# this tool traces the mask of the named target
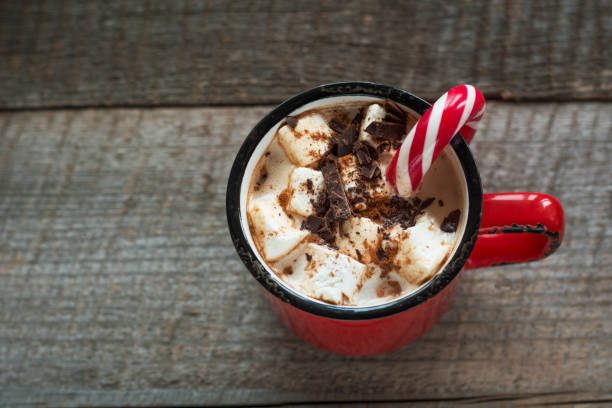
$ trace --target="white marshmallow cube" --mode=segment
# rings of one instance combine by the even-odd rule
[[[366,263],[373,261],[373,255],[380,245],[379,225],[370,219],[365,217],[351,217],[350,219],[342,223],[337,235],[336,244],[341,251],[357,260]]]
[[[252,202],[249,209],[250,220],[254,231],[254,239],[258,244],[264,258],[268,261],[273,261],[277,260],[290,252],[310,233],[295,227],[294,222],[284,211],[275,195],[269,195],[260,198]]]
[[[432,217],[425,214],[417,218],[416,225],[404,230],[397,224],[390,230],[390,239],[398,245],[398,250],[394,263],[401,265],[399,272],[410,284],[419,285],[427,281],[437,273],[450,254],[456,238],[456,233],[447,233],[441,230]]]
[[[347,155],[339,159],[340,170],[339,170],[346,194],[349,199],[353,199],[356,194],[353,189],[358,186],[358,181],[361,177],[358,170],[357,161],[353,155]],[[389,196],[393,193],[392,187],[387,182],[383,172],[384,170],[381,166],[381,171],[382,177],[372,180],[366,180],[365,184],[366,188],[365,193],[369,195],[370,199],[375,200],[382,199]]]
[[[332,130],[328,125],[324,117],[317,113],[311,113],[306,115],[300,116],[294,129],[287,125],[282,126],[278,131],[278,139],[286,154],[293,163],[299,166],[305,167],[313,163],[323,157],[326,152],[332,147]]]
[[[314,214],[314,207],[312,203],[317,201],[320,194],[324,191],[325,187],[324,178],[321,172],[319,171],[304,167],[297,167],[291,173],[289,179],[289,190],[291,195],[287,206],[287,210],[295,214],[306,217]],[[312,184],[312,188],[308,189],[308,179]]]
[[[366,266],[350,257],[314,243],[308,243],[297,248],[292,254],[276,264],[277,269],[290,272],[283,275],[283,280],[310,297],[334,304],[353,304],[353,298],[359,290],[360,283],[366,270]]]

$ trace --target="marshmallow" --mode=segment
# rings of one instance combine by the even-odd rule
[[[365,130],[372,122],[381,121],[386,117],[386,111],[380,105],[376,104],[371,104],[367,109],[363,118],[361,126],[361,130],[359,136],[359,140],[367,142],[371,144],[376,145],[374,141],[373,136],[366,132]]]
[[[327,302],[335,304],[353,304],[353,297],[357,293],[366,270],[366,266],[350,257],[314,243],[310,243],[300,246],[287,257],[275,264],[276,268],[283,273],[283,280],[305,295]]]
[[[336,244],[342,252],[362,262],[367,263],[371,262],[380,243],[379,225],[374,222],[370,219],[365,217],[351,217],[350,219],[342,223],[337,235]]]
[[[418,288],[418,286],[408,283],[398,273],[391,271],[383,275],[381,268],[374,266],[370,266],[369,272],[364,276],[362,288],[354,298],[355,303],[361,306],[368,306],[387,302],[399,297],[402,294],[406,294],[411,292]],[[399,294],[396,292],[400,290]]]
[[[420,285],[430,279],[437,273],[450,252],[455,240],[455,233],[446,233],[441,230],[432,217],[427,214],[423,214],[416,221],[416,225],[404,231],[399,225],[395,225],[390,231],[390,242],[383,240],[383,245],[397,245],[398,250],[393,263],[400,266],[399,272],[407,282],[416,285]]]
[[[286,154],[293,163],[302,167],[307,166],[322,158],[327,151],[332,147],[332,136],[333,132],[322,115],[314,112],[309,114],[300,116],[294,129],[287,125],[282,126],[278,131],[278,139]]]
[[[357,193],[355,189],[358,185],[358,181],[361,177],[357,166],[357,161],[353,155],[347,155],[338,160],[340,167],[340,174],[348,199],[352,201],[356,197],[360,195],[367,197],[366,201],[374,201],[385,198],[392,194],[392,188],[387,182],[382,169],[380,173],[384,175],[374,180],[368,180],[364,183],[365,190],[360,194]]]
[[[249,211],[250,219],[254,233],[255,240],[259,245],[262,254],[267,261],[273,261],[282,257],[287,254],[297,246],[310,232],[298,229],[294,225],[294,221],[284,212],[275,195],[268,195],[253,201],[250,206]]]
[[[321,172],[313,169],[302,167],[297,167],[291,173],[289,179],[289,184],[290,198],[287,206],[287,210],[295,214],[307,217],[314,214],[314,209],[313,202],[317,201],[320,194],[324,191],[325,185],[323,176]],[[308,188],[308,180],[310,180],[311,188]]]

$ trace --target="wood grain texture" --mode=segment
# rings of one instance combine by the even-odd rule
[[[18,2],[0,2],[0,108],[14,108],[81,106],[260,104],[277,102],[316,85],[337,81],[366,80],[397,86],[432,100],[457,83],[474,83],[490,98],[545,99],[610,99],[612,94],[612,3],[605,0],[554,0],[396,1],[374,2],[358,0],[337,3],[322,1],[227,2],[223,0],[197,1],[132,1],[27,0]]]
[[[557,195],[566,209],[566,239],[558,253],[540,263],[466,271],[452,309],[433,330],[416,342],[391,354],[362,358],[340,357],[308,346],[284,329],[268,308],[256,284],[235,254],[226,226],[224,205],[226,182],[231,163],[245,135],[271,107],[223,108],[62,110],[0,113],[0,398],[0,406],[73,406],[273,404],[327,401],[400,401],[439,406],[467,403],[485,406],[508,400],[530,404],[610,403],[612,399],[612,269],[612,183],[612,103],[517,103],[492,102],[473,144],[486,192],[534,190]]]

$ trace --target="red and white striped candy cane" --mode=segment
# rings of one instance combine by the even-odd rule
[[[475,133],[477,124],[483,116],[485,109],[485,99],[479,90],[470,85],[460,85],[451,89],[436,101],[419,120],[406,137],[387,168],[386,175],[387,180],[394,188],[397,194],[401,196],[409,196],[417,189],[427,171],[443,149],[450,141],[455,134],[459,132],[469,144]]]

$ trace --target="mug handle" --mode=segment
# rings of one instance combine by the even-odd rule
[[[557,199],[547,194],[526,192],[511,193],[484,194],[481,225],[475,246],[465,265],[465,269],[532,261],[544,258],[553,253],[561,244],[564,234],[564,214],[562,206]]]

